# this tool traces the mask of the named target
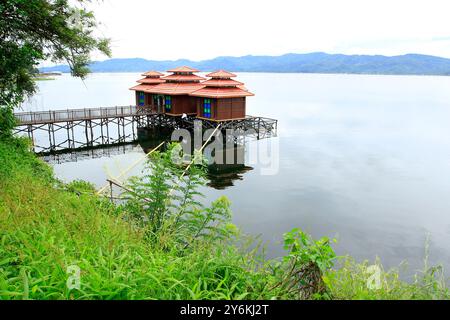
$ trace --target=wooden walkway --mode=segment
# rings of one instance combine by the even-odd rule
[[[26,112],[16,113],[15,116],[18,122],[18,126],[29,125],[34,125],[54,123],[88,120],[103,119],[122,117],[127,117],[149,115],[156,114],[156,112],[148,108],[132,106],[116,106],[118,107],[100,108],[72,109],[62,110],[46,111]]]

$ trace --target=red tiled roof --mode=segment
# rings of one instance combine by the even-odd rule
[[[183,72],[188,73],[199,72],[199,70],[185,66],[181,66],[167,71],[168,72],[174,72],[172,73]]]
[[[184,82],[178,83],[167,82],[152,87],[148,89],[144,90],[145,92],[158,94],[177,95],[187,95],[199,89],[204,87],[204,85],[200,83],[182,83]]]
[[[217,79],[213,78],[213,79],[208,80],[201,83],[209,87],[237,87],[235,86],[243,85],[243,83],[241,82],[230,79]]]
[[[147,84],[158,84],[166,82],[162,79],[158,78],[144,78],[137,81],[138,83]]]
[[[216,78],[227,78],[236,77],[236,75],[232,73],[228,72],[224,70],[219,70],[214,72],[213,72],[206,75],[207,77]]]
[[[142,75],[142,76],[151,77],[159,77],[164,75],[165,74],[155,71],[149,71],[143,74]]]
[[[177,74],[173,74],[171,75],[165,76],[160,79],[162,79],[171,81],[190,82],[197,82],[201,80],[205,80],[206,79],[202,77],[197,75],[192,74],[184,75]]]
[[[140,84],[131,88],[130,89],[130,90],[139,91],[145,91],[155,86],[156,85]]]
[[[239,97],[254,96],[254,94],[240,88],[236,87],[205,87],[191,93],[190,95],[192,96],[212,98],[230,98]]]
[[[220,70],[209,74],[206,76],[213,78],[200,83],[200,80],[206,79],[191,73],[199,71],[188,67],[179,67],[168,71],[176,73],[171,75],[165,76],[160,78],[161,73],[152,71],[145,73],[146,78],[137,81],[141,84],[130,89],[130,90],[141,91],[149,93],[168,95],[188,95],[200,97],[217,98],[228,98],[252,96],[255,95],[248,91],[242,82],[236,81],[229,78],[237,76],[224,70]],[[179,74],[181,73],[188,73],[186,74]]]

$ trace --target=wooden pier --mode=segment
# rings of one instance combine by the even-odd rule
[[[94,108],[74,109],[47,111],[25,112],[15,114],[19,126],[28,125],[35,125],[56,123],[76,121],[80,121],[100,119],[107,119],[120,117],[143,116],[154,113],[150,108],[131,106],[118,106],[120,107],[104,108]]]
[[[27,134],[30,139],[35,142],[35,136],[37,132],[44,132],[48,143],[44,145],[34,144],[35,151],[44,152],[53,152],[81,148],[88,148],[101,145],[108,145],[136,141],[138,137],[137,132],[139,128],[164,128],[177,129],[181,128],[190,129],[194,127],[195,116],[174,116],[156,112],[154,108],[131,106],[121,106],[109,108],[98,108],[76,109],[16,113],[17,125],[15,134]],[[277,129],[277,120],[263,117],[246,116],[245,118],[219,121],[213,120],[201,119],[204,129],[215,128],[221,123],[221,130],[231,129],[249,133],[257,139],[267,138],[276,135]]]

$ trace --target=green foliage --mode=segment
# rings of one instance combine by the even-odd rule
[[[398,269],[392,269],[386,272],[378,259],[373,265],[366,261],[359,263],[355,262],[352,258],[346,257],[339,268],[335,270],[328,270],[324,279],[330,289],[332,296],[336,299],[377,300],[419,300],[442,299],[450,299],[450,292],[447,287],[442,268],[438,267],[427,268],[414,276],[414,281],[410,282],[401,281]],[[370,286],[370,282],[375,276],[379,277],[379,287]],[[379,274],[374,273],[378,268]]]
[[[74,180],[66,185],[66,190],[68,191],[79,195],[84,194],[95,194],[96,190],[94,185],[91,183],[81,180]]]
[[[10,110],[20,106],[26,97],[35,93],[36,88],[33,75],[37,72],[36,68],[41,61],[48,60],[55,62],[66,61],[69,65],[74,76],[84,78],[89,71],[87,67],[90,61],[90,56],[92,52],[97,50],[110,56],[109,39],[95,37],[93,33],[97,25],[93,13],[84,8],[87,1],[49,0],[4,0],[0,4],[0,134],[10,131],[13,125],[10,115]],[[5,113],[2,109],[9,109]]]
[[[126,208],[130,215],[139,225],[147,228],[149,236],[153,236],[160,232],[164,226],[164,222],[167,218],[169,212],[174,206],[170,198],[172,187],[175,183],[176,175],[182,171],[171,163],[171,156],[169,152],[159,153],[161,152],[155,152],[150,160],[146,164],[146,169],[143,177],[133,177],[128,184],[129,190],[125,195],[129,198],[126,205]]]
[[[30,145],[30,141],[25,138],[12,138],[8,137],[0,138],[0,181],[7,181],[16,176],[23,177],[33,177],[35,179],[47,184],[54,182],[52,168],[45,163],[38,160],[34,154],[29,151]]]
[[[0,106],[0,139],[3,139],[8,138],[12,136],[12,131],[15,126],[16,122],[16,120],[14,116],[13,110],[9,108],[1,108]]]
[[[313,240],[311,236],[303,232],[300,229],[296,228],[284,235],[284,249],[289,251],[289,255],[284,258],[286,261],[293,260],[303,265],[312,264],[316,265],[319,270],[323,273],[334,265],[334,260],[336,256],[330,244],[330,240],[327,238],[323,238],[317,241]]]
[[[155,152],[148,161],[143,176],[131,179],[126,193],[128,200],[124,208],[138,225],[145,228],[149,237],[164,247],[171,246],[177,246],[186,249],[197,241],[219,241],[228,239],[236,230],[230,222],[231,218],[230,202],[224,196],[212,203],[210,207],[206,207],[199,201],[202,196],[198,189],[206,184],[206,170],[204,158],[194,160],[197,164],[184,169],[182,165],[178,164],[174,155],[178,156],[181,149],[179,144],[171,144],[166,152]],[[189,163],[195,159],[184,156],[183,158]]]
[[[326,299],[331,297],[324,281],[323,277],[326,271],[334,265],[334,260],[336,256],[330,244],[329,239],[325,238],[315,241],[307,234],[296,228],[284,235],[284,247],[289,253],[283,259],[283,263],[279,264],[275,269],[281,279],[276,286],[288,295],[292,295],[300,299]]]

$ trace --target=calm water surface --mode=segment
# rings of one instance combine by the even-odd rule
[[[359,260],[379,258],[388,267],[398,266],[404,260],[408,261],[408,270],[413,271],[422,266],[426,237],[430,236],[430,262],[450,265],[450,77],[328,75],[243,73],[238,76],[256,96],[248,99],[248,114],[277,118],[279,122],[277,142],[279,146],[279,171],[277,175],[262,176],[258,165],[252,165],[253,169],[239,174],[231,187],[221,190],[206,188],[205,193],[211,199],[225,195],[233,202],[234,220],[246,233],[257,235],[268,242],[269,256],[274,257],[282,254],[281,238],[283,233],[297,226],[317,237],[328,236],[337,238],[339,243],[335,247],[338,254],[350,254]],[[93,74],[85,83],[65,75],[54,81],[41,82],[39,94],[24,106],[24,110],[42,110],[87,107],[103,107],[134,104],[134,95],[129,89],[140,75],[130,74]],[[64,180],[86,179],[100,186],[104,184],[107,174],[116,174],[142,156],[143,150],[139,146],[119,155],[55,165],[56,174]],[[249,142],[248,149],[268,141]],[[139,174],[139,166],[131,174]]]

